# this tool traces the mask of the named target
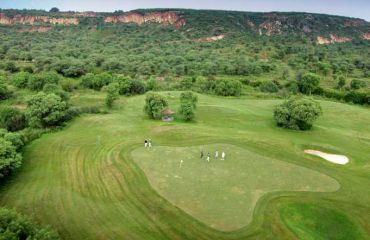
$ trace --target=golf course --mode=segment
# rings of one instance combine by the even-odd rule
[[[24,164],[0,189],[0,204],[29,215],[40,223],[53,226],[64,239],[243,239],[249,237],[253,239],[315,239],[368,239],[370,232],[370,114],[368,107],[325,100],[317,98],[323,110],[323,114],[309,131],[300,131],[278,128],[273,117],[273,108],[284,101],[277,98],[237,97],[222,97],[199,94],[195,120],[189,123],[177,118],[171,122],[150,119],[143,111],[145,95],[119,98],[108,113],[84,114],[67,123],[62,129],[44,134],[23,149]],[[88,90],[75,91],[71,99],[71,105],[86,106],[104,105],[105,94]],[[349,161],[346,165],[335,164],[322,158],[305,153],[306,148],[348,157]],[[178,110],[180,91],[166,92],[162,90],[161,95],[166,98],[172,109]],[[150,139],[154,142],[151,148],[144,148],[144,139]],[[226,152],[225,161],[215,156],[215,151]],[[210,155],[210,162],[200,156],[201,151]]]

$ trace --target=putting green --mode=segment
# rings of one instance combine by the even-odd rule
[[[206,146],[184,147],[169,147],[161,146],[150,148],[138,148],[132,152],[133,159],[143,170],[152,186],[158,193],[172,203],[197,219],[216,229],[224,231],[232,231],[244,227],[252,221],[253,212],[257,202],[262,196],[270,192],[287,191],[305,191],[322,192],[335,191],[339,189],[339,185],[337,181],[325,175],[307,168],[275,159],[265,157],[258,154],[236,146],[227,144],[215,144]],[[227,155],[225,162],[215,158],[214,154],[216,150],[225,151]],[[211,152],[211,161],[207,162],[205,158],[200,159],[201,149],[206,153]]]

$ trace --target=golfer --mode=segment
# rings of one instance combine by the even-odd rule
[[[222,152],[221,159],[221,160],[225,160],[225,156],[226,156],[225,152]]]
[[[144,144],[145,148],[148,147],[148,142],[145,138]]]

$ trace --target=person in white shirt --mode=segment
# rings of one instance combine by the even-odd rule
[[[225,160],[225,156],[226,156],[225,152],[222,152],[221,159],[221,160]]]

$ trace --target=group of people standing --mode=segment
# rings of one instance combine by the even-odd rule
[[[221,159],[219,160],[223,160],[221,161],[225,160],[226,155],[224,151],[222,151],[221,155]],[[211,155],[209,151],[206,158],[207,162],[210,162]],[[215,159],[218,159],[219,157],[219,152],[217,151],[215,151]],[[200,156],[201,159],[205,158],[204,157],[204,153],[202,149]]]
[[[147,147],[151,148],[152,146],[152,140],[150,139],[147,140],[146,138],[144,142],[144,147],[147,148]]]

